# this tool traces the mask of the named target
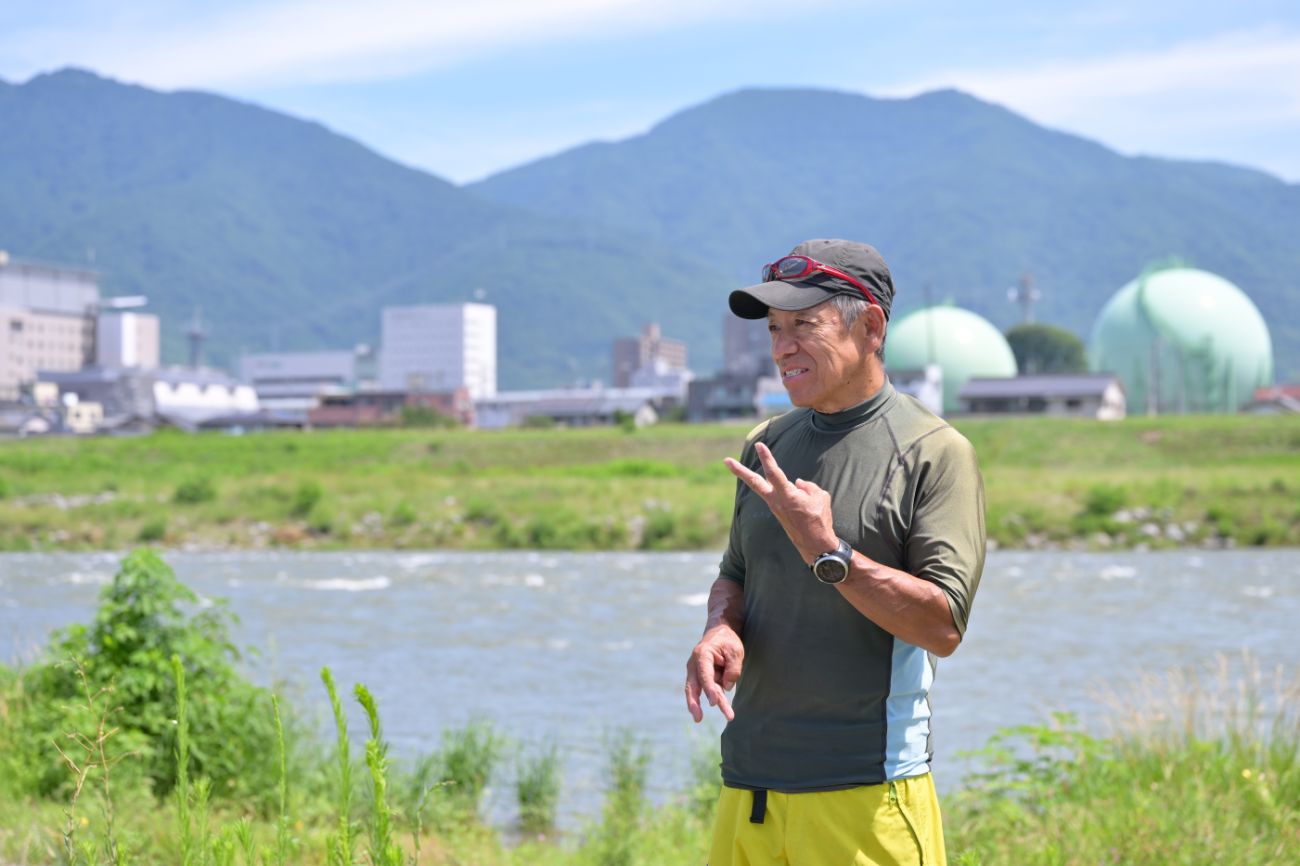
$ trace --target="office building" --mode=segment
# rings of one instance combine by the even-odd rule
[[[379,361],[379,388],[390,391],[431,392],[451,392],[463,386],[474,400],[493,397],[497,390],[497,342],[496,307],[487,304],[464,303],[383,308],[381,320],[381,345]]]
[[[613,341],[612,352],[611,380],[614,388],[628,388],[634,385],[634,378],[639,371],[650,370],[656,377],[687,370],[687,349],[682,341],[662,337],[658,323],[647,323],[638,337],[620,338]]]

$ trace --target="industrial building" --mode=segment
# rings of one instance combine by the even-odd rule
[[[276,352],[243,355],[240,360],[240,379],[253,387],[257,394],[260,406],[271,411],[305,414],[320,405],[323,396],[350,390],[374,378],[374,352],[369,346],[361,345],[350,351]]]
[[[961,411],[960,394],[967,381],[975,377],[1013,377],[1018,373],[1015,357],[1004,336],[989,322],[975,313],[954,306],[942,305],[918,309],[890,325],[887,334],[885,357],[888,370],[924,370],[931,365],[937,365],[941,372],[943,413]]]
[[[1256,390],[1273,384],[1272,340],[1267,326],[1257,307],[1242,290],[1224,278],[1206,271],[1174,263],[1150,268],[1116,292],[1104,306],[1094,326],[1089,345],[1089,367],[1096,372],[1113,372],[1124,384],[1130,413],[1233,412],[1252,403]]]

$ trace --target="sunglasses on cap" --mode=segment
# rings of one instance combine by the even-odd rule
[[[762,276],[763,282],[778,281],[794,281],[819,272],[846,281],[861,291],[870,304],[880,305],[873,294],[863,283],[839,269],[822,263],[809,257],[800,255],[789,255],[763,267]]]

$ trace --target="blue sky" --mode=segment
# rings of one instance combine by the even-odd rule
[[[1212,159],[1256,167],[1300,183],[1300,3],[1290,0],[1228,3],[1119,0],[1088,2],[845,0],[478,0],[234,0],[220,2],[6,0],[0,7],[0,78],[15,84],[70,64],[157,89],[206,89],[321,122],[393,158],[460,182],[596,139],[618,139],[641,132],[674,111],[742,87],[823,87],[878,96],[905,96],[948,85],[1003,105],[1045,125],[1086,135],[1124,153]],[[833,128],[834,118],[772,118],[784,135],[801,124]]]

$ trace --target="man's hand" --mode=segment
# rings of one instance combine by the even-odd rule
[[[703,714],[700,699],[701,693],[711,706],[717,706],[725,718],[730,721],[735,717],[726,693],[732,689],[739,678],[743,666],[744,648],[740,637],[730,625],[722,623],[707,630],[692,652],[687,663],[685,690],[687,708],[695,722],[702,722]]]
[[[819,555],[838,546],[838,540],[834,528],[830,493],[812,482],[804,480],[790,482],[765,444],[760,442],[754,445],[764,471],[762,476],[732,458],[726,458],[724,462],[732,473],[764,500],[806,562],[810,563]]]

